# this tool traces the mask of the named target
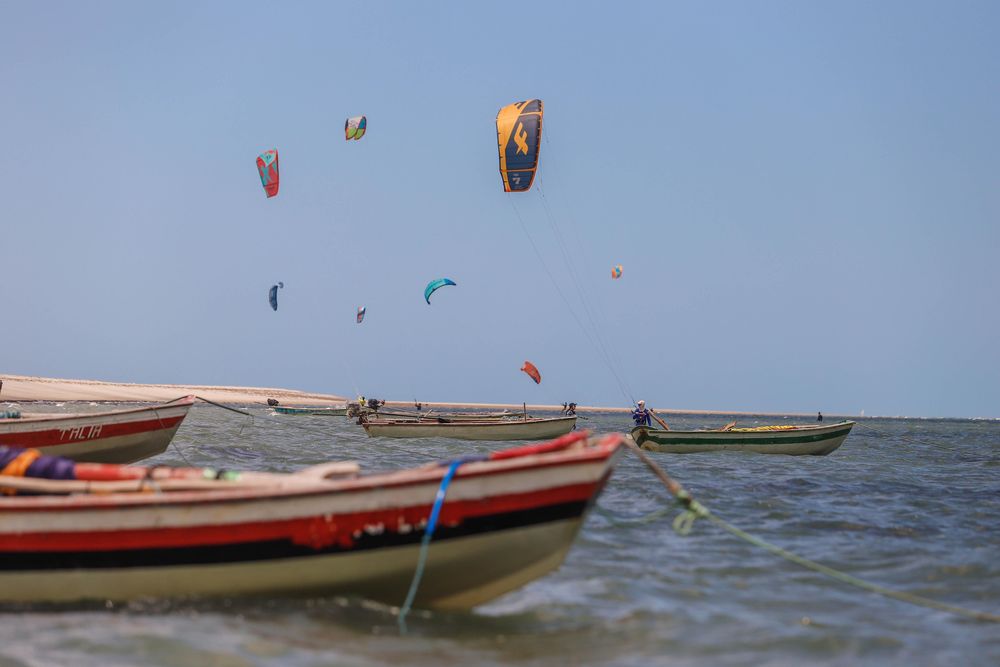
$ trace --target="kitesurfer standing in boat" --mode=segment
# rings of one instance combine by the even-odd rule
[[[644,400],[639,400],[636,409],[631,413],[636,426],[651,426],[652,423],[650,411],[646,409]]]
[[[637,427],[642,426],[651,426],[651,419],[655,419],[658,424],[665,430],[670,430],[669,425],[662,419],[651,409],[646,409],[644,400],[638,401],[636,409],[632,413],[632,417]]]

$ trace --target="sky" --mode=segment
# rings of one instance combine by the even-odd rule
[[[403,400],[556,403],[625,406],[640,398],[662,408],[914,416],[1000,416],[1000,39],[1000,5],[991,1],[534,3],[0,2],[0,122],[4,154],[0,164],[0,373],[117,381],[281,387]],[[504,194],[498,170],[495,119],[499,107],[532,97],[546,104],[538,177],[529,193]],[[281,193],[266,199],[254,164],[257,153],[280,150]],[[365,113],[369,132],[360,142],[344,142],[344,118]],[[423,287],[440,276],[457,281],[424,303]],[[267,290],[283,280],[277,313],[267,305]],[[542,371],[537,387],[519,368],[527,359]],[[368,307],[363,325],[354,323],[359,305]]]

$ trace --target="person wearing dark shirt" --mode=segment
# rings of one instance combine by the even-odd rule
[[[644,400],[638,401],[636,409],[631,413],[636,426],[651,426],[651,416],[650,411],[646,409]]]

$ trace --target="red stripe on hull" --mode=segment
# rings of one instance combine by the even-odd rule
[[[45,532],[0,536],[0,552],[63,551],[73,552],[220,545],[284,539],[295,544],[319,549],[335,544],[350,549],[357,534],[371,529],[398,532],[400,525],[418,528],[427,519],[432,505],[428,504],[349,514],[316,514],[300,518],[275,521],[151,529],[51,533]],[[472,500],[447,501],[442,508],[439,521],[442,526],[457,526],[465,519],[531,509],[564,503],[587,501],[604,485],[606,477],[594,482],[576,484],[516,494],[510,494]]]
[[[0,434],[0,445],[11,447],[43,449],[47,447],[85,442],[97,442],[111,438],[167,430],[179,425],[186,415],[174,417],[157,418],[132,422],[104,424],[100,423],[52,428],[40,431]]]

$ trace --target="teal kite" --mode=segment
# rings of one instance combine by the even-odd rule
[[[435,291],[444,286],[450,285],[455,287],[456,283],[449,278],[441,278],[430,282],[426,287],[424,293],[425,299],[428,305],[430,305],[430,297]]]

